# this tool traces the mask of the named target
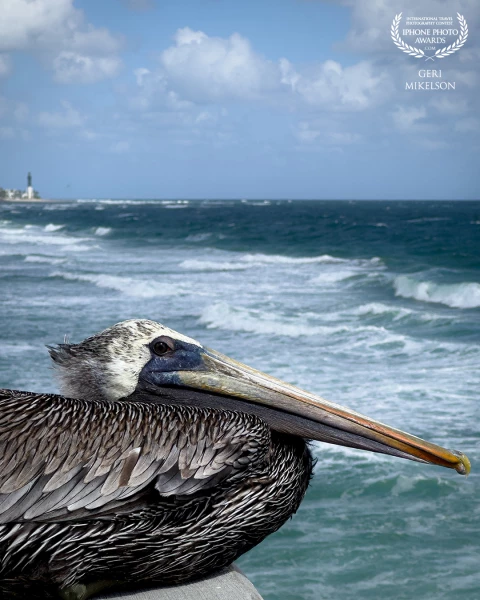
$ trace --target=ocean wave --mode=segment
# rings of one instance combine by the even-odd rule
[[[303,318],[293,317],[275,316],[257,309],[250,309],[232,306],[223,301],[207,306],[202,312],[198,322],[210,329],[224,329],[232,331],[238,331],[268,335],[276,335],[292,337],[322,335],[327,336],[352,331],[348,325],[313,325]],[[367,326],[361,329],[369,329]]]
[[[315,323],[315,315],[285,316],[277,313],[276,315],[257,309],[252,309],[232,306],[225,302],[218,302],[204,308],[198,322],[210,329],[216,329],[249,333],[272,336],[301,337],[317,336],[322,338],[322,343],[335,345],[336,350],[347,347],[349,351],[376,351],[397,354],[413,355],[422,354],[426,349],[423,342],[402,334],[391,331],[383,326],[371,325],[365,325],[349,322],[334,322],[328,325],[318,323],[318,315]],[[438,350],[438,344],[434,347]]]
[[[257,206],[255,207],[261,206],[261,207],[265,206],[269,206],[272,204],[271,201],[266,200],[260,201],[256,201],[244,199],[242,199],[240,203],[245,204],[249,206]]]
[[[69,236],[52,230],[47,231],[43,228],[36,225],[32,225],[28,224],[21,228],[15,227],[10,227],[0,228],[0,241],[9,244],[20,244],[28,250],[28,244],[51,246],[60,246],[63,248],[74,251],[81,251],[91,249],[82,243],[90,241],[86,238]]]
[[[60,264],[66,261],[66,258],[57,258],[49,256],[33,255],[27,255],[24,260],[25,262],[36,263],[45,263],[54,265],[56,264]]]
[[[144,199],[140,200],[130,199],[124,199],[126,200],[118,199],[78,199],[74,202],[77,204],[94,204],[119,206],[138,205],[168,205],[177,204],[182,205],[189,204],[189,200],[160,200],[150,199],[152,200]]]
[[[49,232],[54,232],[59,230],[65,227],[65,225],[57,225],[50,223],[51,224],[47,224],[44,228],[44,231]]]
[[[103,236],[107,235],[111,232],[111,228],[109,227],[96,227],[94,230],[94,234],[98,236]]]
[[[254,254],[247,254],[241,257],[241,260],[248,262],[259,264],[309,264],[316,263],[333,264],[350,262],[346,259],[338,258],[327,254],[313,257],[292,257],[281,255],[271,255],[259,253]]]
[[[418,218],[410,219],[405,222],[410,223],[427,223],[432,222],[449,221],[452,219],[448,217],[421,217],[423,218]]]
[[[404,275],[400,275],[395,278],[394,283],[395,295],[425,302],[442,304],[454,308],[466,309],[480,307],[480,283],[467,282],[456,284],[439,284],[429,281],[419,281],[411,277]]]
[[[358,271],[345,269],[343,270],[336,269],[331,271],[327,271],[311,279],[309,283],[316,284],[325,284],[335,283],[349,279],[353,277],[358,276],[359,272]]]
[[[186,291],[181,286],[167,285],[149,280],[143,280],[119,276],[103,274],[84,274],[65,272],[52,272],[49,277],[55,278],[56,277],[71,281],[82,281],[92,283],[98,287],[116,290],[127,296],[139,298],[151,298],[163,296],[176,296]]]
[[[290,265],[301,264],[348,264],[353,266],[368,267],[383,267],[383,261],[378,257],[374,257],[370,259],[350,259],[337,257],[326,254],[310,257],[294,257],[282,255],[273,255],[258,253],[253,254],[247,254],[241,257],[242,261],[260,264],[286,264]]]
[[[365,270],[377,269],[384,265],[378,257],[371,259],[345,259],[327,255],[312,257],[292,257],[280,255],[269,255],[260,253],[239,255],[238,253],[229,253],[229,258],[234,260],[210,260],[188,259],[179,264],[182,268],[203,271],[218,271],[239,270],[267,266],[273,266],[307,265],[314,264],[325,265],[325,269],[322,274],[312,278],[311,283],[334,283],[354,276]],[[345,268],[339,269],[340,264],[345,265]],[[207,238],[196,238],[199,241]]]
[[[242,264],[237,262],[219,261],[218,262],[212,261],[207,261],[191,259],[188,259],[179,264],[180,267],[188,270],[203,271],[222,271],[239,270],[243,270],[247,269],[250,265]]]
[[[382,304],[384,303],[374,302],[362,305],[353,310],[353,314],[357,316],[391,316],[393,321],[405,319],[416,319],[422,321],[450,320],[447,317],[431,313],[427,313],[405,308],[404,307]]]

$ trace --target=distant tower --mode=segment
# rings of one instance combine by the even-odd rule
[[[30,171],[27,176],[27,198],[32,200],[33,196],[32,177]]]

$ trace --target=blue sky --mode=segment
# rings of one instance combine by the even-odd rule
[[[21,187],[31,169],[35,186],[46,197],[255,198],[478,199],[480,180],[478,175],[480,118],[479,104],[480,6],[477,1],[419,0],[187,0],[0,0],[0,187]],[[391,20],[401,10],[405,16],[466,16],[470,37],[462,49],[428,67],[442,70],[442,80],[457,82],[455,91],[405,91],[405,81],[418,80],[419,61],[396,49],[390,37]]]

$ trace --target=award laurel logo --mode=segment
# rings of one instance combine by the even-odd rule
[[[429,17],[407,18],[407,29],[403,29],[403,34],[407,36],[416,36],[416,43],[425,45],[423,49],[409,44],[404,41],[400,35],[399,29],[403,13],[399,13],[394,18],[391,27],[391,37],[394,43],[401,51],[410,55],[416,58],[423,58],[427,61],[444,58],[456,52],[463,47],[468,37],[468,27],[464,16],[457,13],[457,18],[459,25],[459,29],[453,27],[453,20],[449,17],[438,18],[436,17]],[[457,39],[452,43],[443,47],[436,49],[436,44],[444,42],[453,35],[457,35]],[[436,50],[433,54],[429,55],[425,52]],[[429,27],[433,24],[433,28]],[[428,26],[426,29],[424,25]]]

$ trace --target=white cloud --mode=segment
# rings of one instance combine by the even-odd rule
[[[103,79],[115,76],[118,72],[122,62],[116,57],[94,57],[70,51],[63,51],[53,60],[53,65],[56,81],[63,83],[93,83]]]
[[[85,123],[86,119],[78,110],[74,109],[70,103],[65,101],[61,101],[63,109],[64,110],[55,112],[41,112],[38,117],[38,121],[40,125],[50,130],[76,128],[82,127]]]
[[[392,93],[393,85],[389,74],[384,70],[375,69],[371,62],[365,61],[346,67],[335,61],[328,60],[305,69],[298,69],[284,57],[275,63],[255,52],[248,39],[236,33],[227,38],[211,37],[204,33],[186,27],[177,31],[174,38],[175,43],[160,54],[160,67],[153,71],[144,67],[134,70],[138,92],[132,95],[131,106],[140,110],[150,110],[154,107],[177,111],[189,110],[196,104],[225,104],[233,102],[259,102],[265,105],[294,109],[304,109],[306,105],[314,110],[355,111],[367,109],[382,102]]]
[[[54,69],[56,80],[66,83],[88,83],[116,75],[120,64],[118,56],[122,42],[105,28],[96,28],[87,22],[82,11],[75,8],[72,0],[2,0],[0,27],[0,51],[24,50],[33,52],[41,58],[48,67]]]
[[[401,131],[410,131],[417,128],[419,120],[425,119],[427,112],[424,106],[415,107],[417,106],[407,107],[398,105],[392,113],[394,123],[397,129]]]
[[[153,72],[146,68],[139,68],[134,71],[137,87],[136,91],[129,99],[129,104],[132,109],[143,111],[148,111],[153,107],[169,111],[189,111],[194,105],[187,100],[180,99],[178,93],[168,88],[168,84],[164,74],[161,72]]]
[[[261,97],[268,91],[279,87],[278,66],[254,52],[248,39],[236,33],[227,38],[211,37],[202,32],[186,27],[177,31],[174,38],[175,44],[161,53],[160,60],[162,71],[171,88],[178,92],[180,96],[195,102],[206,102],[239,99],[253,99]]]
[[[335,110],[362,110],[370,107],[384,100],[392,91],[393,85],[387,73],[375,69],[371,63],[364,61],[345,68],[339,63],[332,60],[328,60],[314,67],[304,74],[299,74],[285,58],[281,62],[282,82],[289,86],[294,93],[299,95],[306,103],[314,107]]]

